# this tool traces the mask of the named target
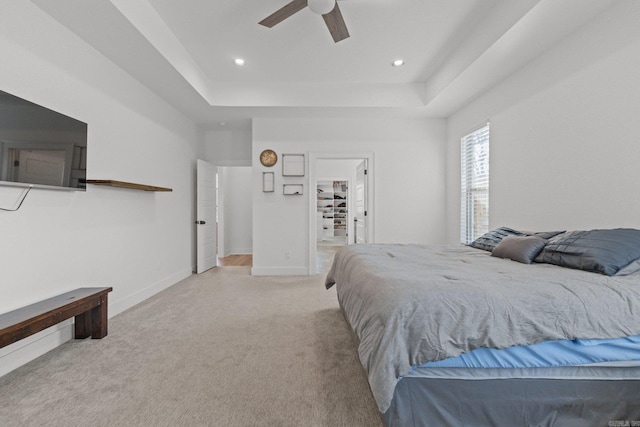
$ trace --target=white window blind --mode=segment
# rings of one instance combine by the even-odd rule
[[[467,244],[488,231],[489,219],[489,124],[461,138],[461,242]]]

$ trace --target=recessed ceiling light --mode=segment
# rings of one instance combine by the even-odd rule
[[[225,126],[226,124],[226,122],[222,121],[218,124],[220,124],[220,126]]]
[[[245,64],[245,60],[241,58],[236,58],[235,60],[234,58],[234,63],[238,66],[243,66]]]
[[[404,60],[400,59],[397,59],[392,62],[392,66],[396,67],[400,67],[404,65],[405,64]]]

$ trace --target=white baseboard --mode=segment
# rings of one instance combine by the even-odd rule
[[[252,254],[252,248],[232,248],[228,251],[228,255],[248,255]]]
[[[45,330],[0,349],[0,377],[14,370],[63,344],[73,338],[73,319],[68,319]],[[108,313],[110,318],[160,292],[184,279],[192,274],[192,270],[185,270],[166,278],[144,289],[117,301],[109,301]]]
[[[52,350],[73,338],[73,323],[72,319],[68,319],[45,330],[23,339],[15,343],[0,349],[0,376],[3,376],[29,362]]]
[[[232,248],[228,250],[227,251],[226,249],[224,253],[218,255],[220,258],[224,258],[231,255],[251,255],[253,249],[251,248]]]
[[[186,269],[164,279],[122,299],[113,301],[109,300],[109,317],[112,317],[134,306],[186,278],[194,273],[189,269]]]
[[[293,276],[308,275],[308,267],[252,267],[251,272],[252,276]]]

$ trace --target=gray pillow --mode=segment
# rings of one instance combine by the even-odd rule
[[[512,235],[521,236],[525,236],[526,234],[522,232],[506,227],[501,227],[484,234],[468,245],[481,250],[491,251],[506,237]]]
[[[541,262],[613,276],[620,270],[634,261],[640,259],[640,230],[618,228],[620,229],[601,229],[585,231],[575,231],[562,234],[552,238],[536,258],[534,262]]]
[[[549,239],[566,232],[566,230],[562,230],[564,231],[556,231],[536,232],[532,234],[539,237],[540,237],[544,239]]]
[[[546,239],[536,236],[507,236],[493,249],[491,256],[509,259],[526,264],[530,264],[535,257],[537,256],[547,243]]]
[[[637,259],[626,266],[620,269],[615,275],[618,276],[624,276],[632,274],[638,271],[640,271],[640,259]]]

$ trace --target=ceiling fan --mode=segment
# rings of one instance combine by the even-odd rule
[[[259,24],[270,28],[288,18],[297,12],[308,6],[312,12],[322,15],[326,25],[333,39],[336,43],[349,37],[350,36],[336,0],[293,0],[266,18],[259,22]]]

